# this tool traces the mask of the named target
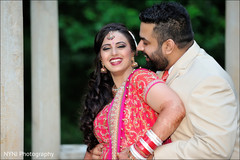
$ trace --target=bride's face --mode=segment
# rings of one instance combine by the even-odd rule
[[[106,37],[105,37],[100,50],[101,58],[103,65],[110,71],[112,75],[121,74],[123,74],[129,71],[132,71],[132,58],[134,55],[134,54],[131,49],[130,44],[125,36],[121,33],[117,31],[112,31],[107,34]]]

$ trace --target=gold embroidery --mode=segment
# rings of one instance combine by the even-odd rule
[[[111,138],[112,146],[112,159],[117,159],[117,149],[118,145],[117,140],[118,142],[118,137],[119,119],[122,99],[123,94],[125,85],[125,83],[123,83],[116,94],[112,107],[109,114],[109,126]]]
[[[126,99],[125,103],[125,107],[123,113],[123,119],[121,120],[124,130],[122,136],[120,140],[120,144],[118,144],[118,122],[115,120],[119,119],[119,111],[123,97],[121,96],[124,89],[125,84],[122,85],[121,92],[115,94],[114,103],[111,110],[108,112],[110,105],[105,106],[105,107],[99,114],[96,119],[100,118],[99,121],[94,122],[94,128],[97,130],[95,134],[100,143],[103,142],[108,144],[104,148],[104,155],[100,158],[106,159],[108,158],[110,146],[109,145],[109,135],[111,136],[112,144],[112,159],[117,159],[116,155],[117,151],[117,145],[121,145],[120,151],[128,147],[135,142],[141,138],[145,133],[154,123],[157,118],[158,114],[151,109],[144,101],[143,97],[145,96],[144,91],[149,84],[150,83],[155,80],[159,80],[157,76],[151,72],[144,70],[140,70],[142,71],[137,70],[133,75],[130,81],[129,92]],[[103,119],[107,117],[107,122]]]

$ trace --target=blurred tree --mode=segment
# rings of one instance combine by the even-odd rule
[[[88,75],[92,71],[93,61],[95,56],[93,50],[93,45],[95,34],[99,31],[101,27],[108,23],[116,22],[125,24],[135,35],[138,42],[139,38],[138,35],[140,22],[138,18],[139,11],[155,3],[159,3],[161,1],[145,0],[131,0],[133,1],[125,0],[118,1],[110,0],[59,0],[59,28],[60,50],[60,70],[61,104],[61,144],[78,144],[83,142],[82,135],[78,128],[79,113],[83,103],[83,98],[87,88]],[[195,33],[195,39],[199,44],[203,48],[219,62],[224,68],[224,52],[225,48],[224,43],[225,35],[225,0],[176,0],[186,7],[191,17],[192,21],[193,29]],[[25,151],[31,151],[31,146],[31,90],[30,55],[30,28],[29,13],[30,2],[26,0],[24,2],[24,25],[25,69],[25,127]],[[140,65],[144,67],[145,61],[144,57],[139,54],[136,59]]]

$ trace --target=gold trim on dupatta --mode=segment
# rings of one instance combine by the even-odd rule
[[[121,107],[124,94],[125,90],[125,86],[126,82],[124,82],[118,90],[115,97],[114,97],[112,106],[108,114],[108,121],[111,140],[110,140],[112,152],[112,159],[117,159],[118,141],[119,130],[121,131],[119,127],[121,127],[118,125],[122,122],[120,122]]]

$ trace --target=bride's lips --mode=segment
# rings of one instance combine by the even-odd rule
[[[110,61],[111,65],[117,65],[121,63],[122,62],[122,58],[111,58]]]

